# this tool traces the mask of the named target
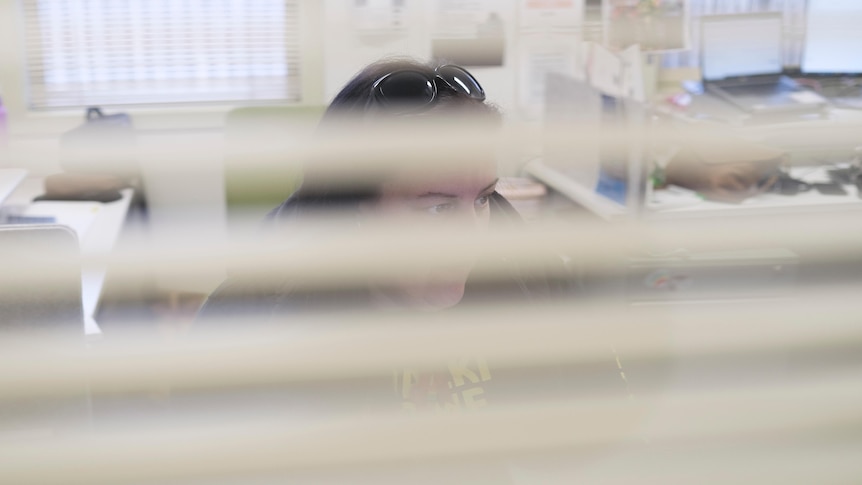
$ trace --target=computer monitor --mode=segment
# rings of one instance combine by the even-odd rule
[[[37,362],[43,353],[46,359],[62,357],[67,350],[71,357],[85,348],[83,307],[81,287],[81,266],[79,244],[74,232],[62,225],[0,225],[0,341],[9,344],[23,338],[21,344],[30,346],[28,352]],[[0,441],[4,441],[58,433],[77,432],[90,427],[90,401],[85,381],[68,388],[71,393],[18,399],[0,400]],[[3,369],[13,375],[22,369]],[[33,343],[45,343],[42,348]]]
[[[783,70],[782,17],[780,13],[720,15],[702,17],[701,30],[701,63],[703,80],[712,81],[732,78],[774,74],[780,74]]]
[[[804,73],[815,74],[862,74],[862,12],[862,0],[808,0],[806,37],[801,68]]]
[[[639,215],[644,205],[647,180],[642,159],[643,147],[638,141],[637,130],[643,129],[645,118],[643,105],[635,101],[605,94],[586,83],[563,74],[549,73],[546,82],[546,113],[545,120],[551,135],[544,147],[544,160],[537,170],[527,169],[531,174],[580,205],[604,218],[631,217]],[[575,144],[561,135],[560,129],[603,129],[607,133],[620,135],[620,140],[613,143],[591,142],[595,137],[578,138],[579,142]]]

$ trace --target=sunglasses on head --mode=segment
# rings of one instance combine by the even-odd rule
[[[406,69],[397,71],[387,74],[376,81],[372,87],[372,100],[381,106],[401,112],[413,112],[428,109],[438,101],[440,89],[448,89],[467,96],[474,100],[485,101],[485,92],[474,76],[464,69],[453,65],[444,65],[434,70],[433,76],[429,76],[426,72]]]

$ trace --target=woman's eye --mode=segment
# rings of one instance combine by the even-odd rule
[[[443,204],[439,204],[431,207],[427,209],[429,213],[435,215],[439,215],[448,213],[454,211],[456,208],[455,204],[451,203],[447,203]]]
[[[477,199],[476,198],[475,205],[478,207],[483,208],[487,206],[488,206],[490,200],[490,196],[484,196]]]

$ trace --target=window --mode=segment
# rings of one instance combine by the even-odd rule
[[[297,101],[301,98],[298,0],[22,0],[27,68],[28,101],[32,110],[91,106],[268,100]]]

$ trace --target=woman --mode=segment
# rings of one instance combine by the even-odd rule
[[[320,142],[329,144],[346,139],[357,142],[369,133],[386,136],[374,140],[372,154],[387,154],[386,140],[396,140],[417,132],[431,135],[419,138],[420,142],[432,141],[441,151],[407,145],[411,157],[404,157],[404,150],[395,150],[396,161],[371,170],[367,165],[349,177],[342,176],[351,166],[322,159],[309,164],[301,188],[268,215],[267,226],[278,238],[286,233],[277,231],[288,227],[287,237],[308,238],[320,245],[331,239],[347,240],[378,222],[387,228],[404,226],[462,236],[457,243],[479,236],[497,226],[522,223],[515,209],[495,191],[497,176],[492,134],[499,130],[501,115],[497,109],[486,102],[484,91],[476,79],[463,68],[449,65],[431,67],[408,60],[379,62],[364,69],[334,98],[320,125]],[[571,287],[562,260],[555,255],[535,258],[526,269],[512,263],[516,258],[481,255],[456,243],[461,252],[442,261],[431,257],[429,263],[404,276],[388,274],[388,279],[375,279],[373,274],[359,284],[345,284],[337,288],[308,289],[307,282],[290,277],[263,280],[238,276],[230,279],[211,296],[200,314],[208,318],[237,322],[249,314],[267,318],[321,310],[404,311],[440,312],[461,303],[484,301],[512,303],[546,301],[553,297],[569,295]],[[500,375],[480,359],[467,359],[453,373],[472,377],[466,381],[445,371],[442,375],[413,375],[405,369],[397,385],[405,408],[447,408],[485,403],[485,388]],[[530,381],[532,387],[566,391],[559,382],[573,383],[560,368],[520,372],[520,381]],[[336,230],[307,233],[320,228],[304,222],[322,220],[336,213]],[[469,126],[468,139],[479,143],[460,143],[449,153],[443,140],[454,139]],[[471,276],[490,265],[497,280],[471,281]],[[606,375],[611,375],[612,387],[619,388],[618,369],[609,358]],[[409,254],[414,248],[400,248]],[[482,400],[467,398],[482,395]]]
[[[267,216],[268,229],[300,228],[288,235],[324,240],[328,237],[344,240],[379,223],[386,227],[409,224],[417,228],[481,235],[496,226],[521,223],[516,210],[494,190],[497,182],[494,146],[480,139],[496,132],[502,117],[497,109],[486,102],[484,91],[476,79],[463,68],[449,65],[433,67],[409,61],[386,61],[367,66],[336,96],[321,122],[319,139],[324,148],[347,139],[360,144],[364,136],[384,135],[373,144],[391,162],[352,172],[350,165],[323,158],[308,165],[301,188]],[[475,354],[442,363],[436,371],[396,368],[391,378],[291,384],[290,390],[248,398],[267,412],[354,413],[378,409],[456,413],[530,399],[551,399],[592,392],[626,392],[611,354],[606,361],[573,371],[554,364],[521,369],[495,365]],[[436,261],[402,279],[368,279],[357,285],[313,290],[289,277],[261,282],[251,278],[233,277],[211,296],[201,313],[208,318],[235,317],[226,321],[239,325],[247,314],[277,318],[274,323],[288,322],[296,312],[332,310],[334,306],[371,311],[423,312],[432,319],[466,300],[531,301],[568,293],[567,279],[523,278],[528,273],[502,257],[484,257],[466,248],[443,263]],[[459,467],[470,473],[457,476],[459,482],[510,482],[509,470],[503,465],[482,463]],[[491,283],[471,281],[482,264],[496,267],[495,275],[507,275]],[[555,276],[566,275],[561,260],[553,255],[530,266],[548,266]],[[338,222],[334,233],[304,222],[328,219],[332,214]],[[408,151],[389,151],[388,140],[404,141]],[[479,143],[443,143],[461,136],[465,127],[469,128],[466,140]],[[410,146],[410,136],[420,133],[419,143],[431,141],[431,146]],[[349,326],[356,322],[350,314],[337,320]],[[338,348],[330,350],[333,359],[343,358]]]
[[[370,135],[378,142],[406,140],[417,134],[416,142],[435,145],[416,148],[401,144],[411,154],[407,158],[401,150],[395,162],[344,174],[346,164],[320,159],[308,164],[302,186],[267,217],[268,229],[291,227],[335,212],[348,221],[346,229],[352,231],[364,222],[385,221],[391,225],[400,220],[426,228],[438,223],[458,233],[483,233],[493,225],[520,222],[516,210],[494,190],[497,181],[494,145],[487,143],[502,121],[499,111],[486,101],[484,89],[467,70],[452,64],[434,67],[404,60],[378,62],[365,68],[345,86],[328,107],[319,128],[319,140],[325,147],[347,140],[355,143]],[[370,282],[353,288],[328,291],[305,291],[288,278],[264,288],[244,278],[232,278],[211,296],[202,311],[203,316],[222,316],[248,312],[267,314],[315,309],[331,309],[334,302],[378,308],[441,310],[454,306],[467,298],[520,296],[531,300],[567,290],[566,281],[524,280],[515,266],[502,273],[512,275],[505,280],[479,285],[467,280],[477,264],[508,265],[504,260],[480,261],[472,252],[442,265],[429,264],[420,275],[389,283]],[[455,158],[440,140],[461,134],[468,127],[468,142],[454,147]],[[551,257],[541,263],[559,266],[553,271],[565,275],[560,259]],[[393,154],[381,145],[381,158]],[[439,168],[444,159],[449,165]]]

